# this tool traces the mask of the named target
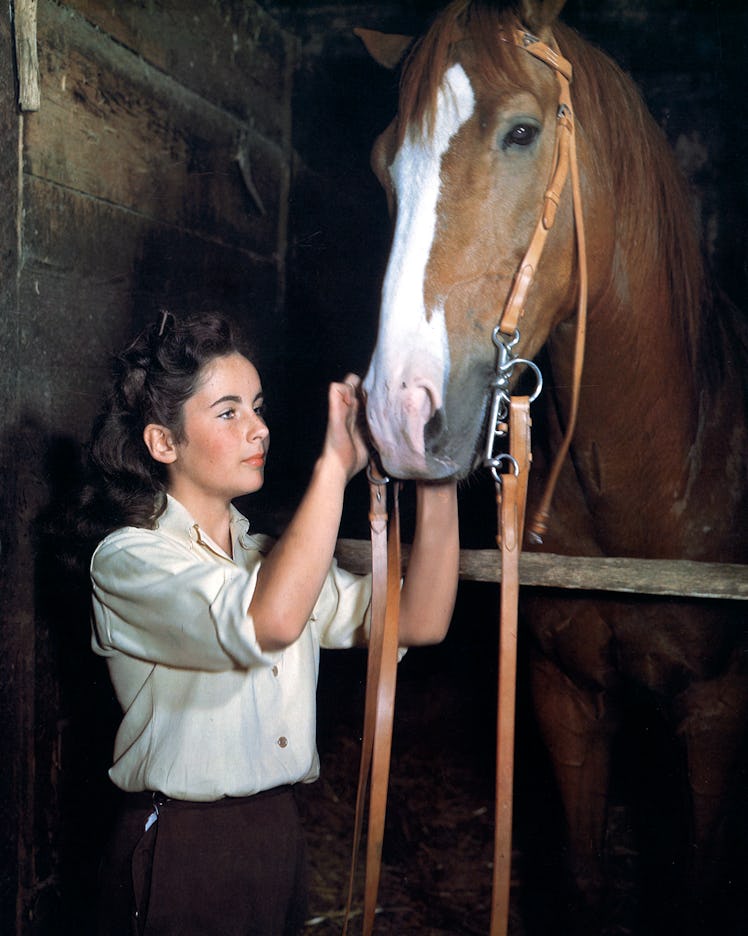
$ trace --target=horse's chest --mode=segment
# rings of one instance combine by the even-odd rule
[[[601,596],[536,596],[525,602],[525,620],[537,650],[560,669],[571,682],[592,691],[614,690],[629,681],[662,695],[676,694],[695,680],[708,679],[724,671],[735,662],[740,647],[746,638],[745,627],[732,617],[729,609],[700,602],[689,602],[633,596],[627,599]]]

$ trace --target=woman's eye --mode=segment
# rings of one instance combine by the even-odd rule
[[[264,420],[266,412],[266,406],[264,403],[254,407],[253,410],[256,416]]]
[[[533,124],[527,123],[521,123],[514,126],[504,137],[502,143],[502,149],[506,149],[517,146],[522,147],[526,147],[532,144],[537,138],[539,134],[539,128]]]
[[[223,411],[219,414],[219,418],[224,419],[230,419],[234,417],[236,411],[232,408]]]

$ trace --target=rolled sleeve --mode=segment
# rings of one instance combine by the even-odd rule
[[[191,549],[158,532],[128,528],[117,532],[102,542],[94,554],[91,566],[94,620],[94,650],[104,656],[119,652],[141,659],[178,668],[217,671],[260,664],[272,664],[274,655],[262,653],[256,638],[251,617],[247,614],[262,557],[244,569],[230,562],[203,562]]]

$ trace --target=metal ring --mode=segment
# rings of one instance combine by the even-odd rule
[[[511,455],[507,453],[503,453],[493,458],[488,459],[484,462],[485,466],[489,468],[497,484],[502,484],[502,476],[498,469],[502,462],[510,462],[512,466],[515,477],[518,477],[520,469],[518,461]]]
[[[513,367],[517,364],[523,364],[533,370],[536,376],[537,380],[536,386],[534,392],[528,397],[531,403],[535,401],[541,393],[543,386],[543,378],[542,373],[536,363],[528,359],[522,358],[514,358],[505,364],[500,366],[500,372],[510,373]]]
[[[367,463],[366,470],[366,476],[368,481],[373,484],[378,485],[385,485],[389,483],[391,479],[386,475],[380,478],[373,476],[371,469],[371,463]]]

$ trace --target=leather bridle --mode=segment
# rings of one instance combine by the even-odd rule
[[[547,237],[555,222],[556,213],[567,177],[571,175],[573,212],[579,272],[575,346],[573,364],[571,405],[564,438],[555,456],[543,497],[529,528],[530,533],[539,543],[547,530],[550,505],[563,462],[568,452],[576,424],[585,348],[588,288],[587,263],[580,181],[577,161],[575,123],[570,91],[573,65],[551,44],[546,44],[525,30],[516,28],[507,33],[500,33],[500,40],[517,45],[552,69],[556,76],[559,88],[556,137],[552,173],[543,201],[543,208],[525,255],[520,263],[493,339],[517,343],[519,324],[523,315],[528,294],[534,280]]]
[[[579,287],[571,411],[564,439],[552,465],[543,499],[529,531],[539,539],[546,530],[551,498],[574,431],[581,383],[586,326],[587,292],[587,265],[573,113],[570,94],[572,66],[555,47],[517,27],[499,37],[520,47],[555,71],[559,87],[556,140],[551,177],[544,196],[542,212],[516,274],[493,337],[498,359],[491,402],[484,465],[490,468],[496,483],[498,545],[501,551],[501,610],[499,644],[494,858],[490,936],[506,936],[508,928],[512,826],[519,577],[519,560],[523,540],[527,485],[531,458],[529,405],[541,390],[542,378],[535,364],[514,355],[513,348],[519,341],[519,327],[549,231],[553,226],[567,176],[571,174],[573,211],[579,266]],[[395,489],[389,544],[387,540],[387,481],[372,462],[369,469],[372,558],[372,613],[362,751],[359,775],[352,861],[343,936],[347,934],[352,904],[358,851],[362,835],[367,785],[370,791],[363,921],[363,936],[372,936],[380,877],[396,683],[399,594],[401,569],[397,483]],[[509,389],[514,367],[520,363],[535,369],[539,386],[532,396],[511,397]],[[493,454],[498,439],[509,438],[508,452]]]

